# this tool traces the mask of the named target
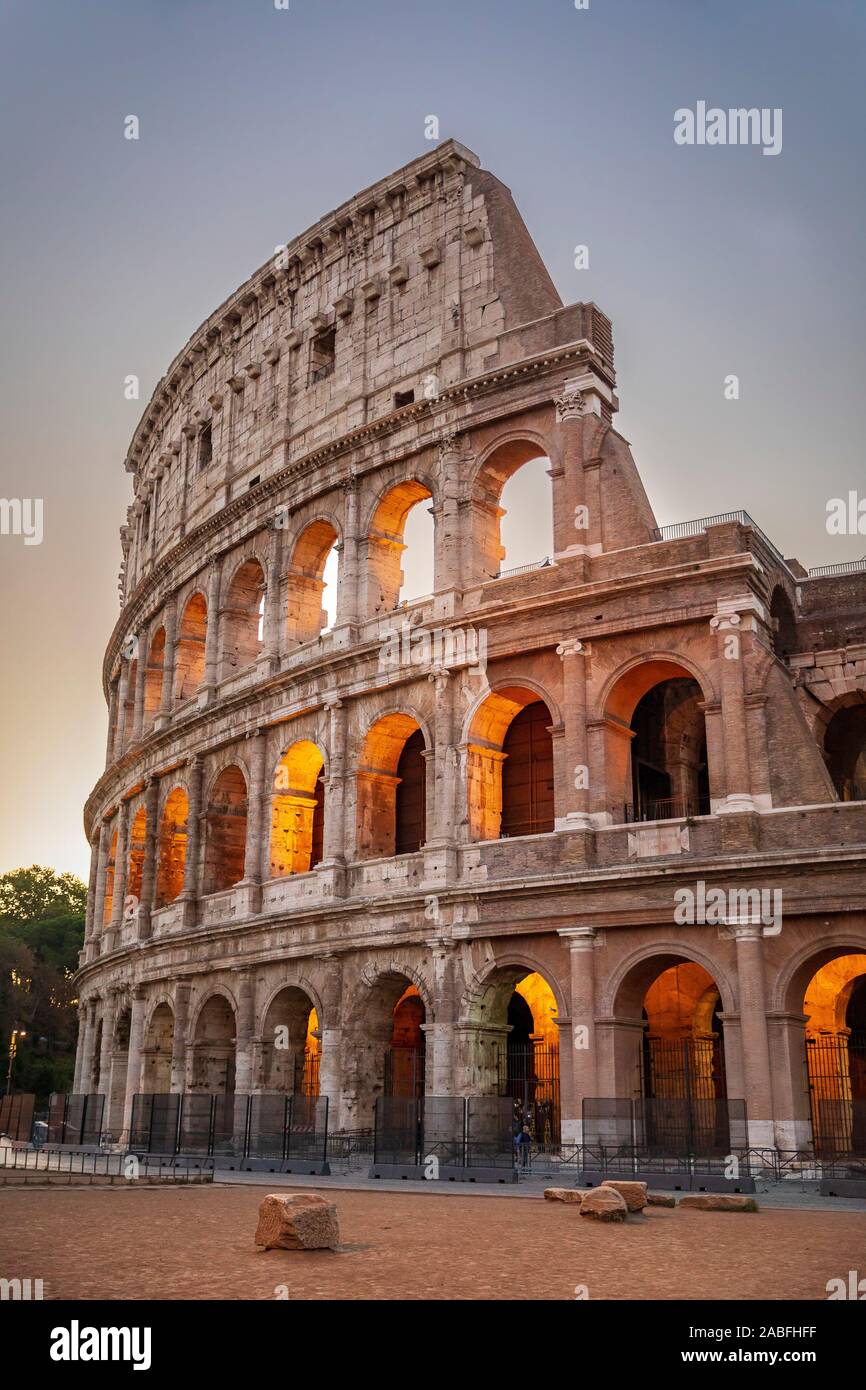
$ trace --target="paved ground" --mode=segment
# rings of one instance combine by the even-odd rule
[[[0,1277],[43,1278],[46,1298],[272,1299],[283,1284],[292,1299],[569,1299],[585,1284],[592,1299],[824,1299],[827,1281],[862,1267],[866,1242],[866,1213],[770,1210],[748,1215],[655,1209],[623,1226],[601,1226],[579,1217],[573,1206],[468,1193],[459,1200],[429,1192],[331,1189],[337,1200],[343,1244],[339,1252],[258,1252],[253,1242],[262,1184],[219,1185],[190,1188],[7,1188],[0,1191]]]

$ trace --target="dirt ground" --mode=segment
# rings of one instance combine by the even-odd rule
[[[599,1225],[577,1215],[577,1207],[511,1198],[335,1191],[343,1245],[338,1252],[258,1251],[253,1243],[258,1207],[267,1187],[206,1186],[190,1188],[10,1188],[0,1191],[0,1277],[43,1278],[45,1299],[274,1299],[281,1284],[291,1299],[440,1299],[481,1300],[574,1299],[577,1285],[586,1285],[591,1299],[825,1299],[827,1280],[863,1267],[866,1244],[866,1214],[783,1210],[730,1214],[656,1208],[622,1226]]]

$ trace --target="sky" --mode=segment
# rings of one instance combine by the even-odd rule
[[[432,147],[424,135],[431,114],[510,188],[565,303],[594,300],[613,321],[621,408],[616,425],[629,440],[660,525],[743,507],[784,551],[809,566],[862,557],[866,536],[827,534],[827,503],[864,483],[864,90],[866,7],[862,0],[591,0],[584,11],[568,0],[290,0],[286,10],[267,0],[0,0],[0,303],[0,498],[43,498],[43,543],[25,547],[22,535],[0,535],[0,872],[34,861],[87,875],[81,807],[104,766],[106,715],[101,688],[102,654],[117,615],[118,531],[133,493],[122,462],[143,405],[171,359],[203,319],[274,251],[333,207]],[[674,112],[707,106],[782,109],[782,150],[773,157],[754,146],[676,144]],[[506,520],[507,565],[535,557],[532,480]],[[141,401],[123,398],[128,374],[140,376]],[[123,139],[127,115],[140,119],[139,141]],[[589,267],[575,267],[575,246],[588,247]],[[726,399],[725,379],[739,378],[739,398]]]

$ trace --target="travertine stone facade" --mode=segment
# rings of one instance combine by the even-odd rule
[[[866,956],[863,859],[866,819],[855,748],[843,786],[830,763],[838,712],[862,706],[866,689],[866,573],[812,579],[740,514],[659,533],[627,443],[617,431],[612,325],[595,304],[562,305],[507,189],[462,146],[450,141],[355,197],[289,243],[208,318],[172,363],[142,416],[126,461],[135,492],[122,533],[121,614],[105,653],[104,686],[110,714],[106,767],[85,808],[92,858],[76,1090],[104,1092],[113,1134],[127,1127],[135,1091],[292,1090],[298,1057],[315,1051],[333,1128],[364,1128],[388,1079],[383,1055],[396,1044],[395,1007],[408,989],[418,1005],[430,1094],[495,1090],[502,1080],[488,1059],[507,1044],[509,999],[523,976],[542,975],[556,1001],[563,1138],[579,1138],[582,1098],[634,1096],[652,982],[678,966],[701,967],[717,988],[702,1037],[724,1032],[726,1095],[746,1100],[753,1143],[800,1147],[812,1133],[803,1069],[807,984],[828,960]],[[548,458],[554,520],[552,563],[501,576],[500,497],[510,475],[535,457]],[[676,890],[783,889],[784,919],[776,935],[747,915],[719,925],[676,922]],[[529,833],[513,833],[514,721],[539,706],[548,765]],[[432,507],[435,529],[434,593],[398,608],[405,518],[417,503]],[[323,568],[333,545],[340,555],[336,622],[323,632]],[[273,1049],[278,1026],[287,1028],[287,1059]]]

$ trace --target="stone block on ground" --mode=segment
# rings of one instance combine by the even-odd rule
[[[579,1211],[579,1216],[606,1222],[625,1222],[627,1214],[626,1200],[613,1188],[602,1185],[585,1193]]]
[[[647,1192],[647,1205],[668,1208],[675,1208],[677,1205],[677,1199],[672,1193],[657,1193]]]
[[[553,1187],[544,1190],[544,1196],[545,1200],[550,1201],[560,1202],[568,1204],[580,1204],[585,1194],[585,1190],[565,1188]]]
[[[684,1194],[680,1200],[679,1207],[703,1210],[720,1211],[738,1211],[755,1212],[759,1210],[758,1203],[753,1197],[734,1194],[705,1194]]]
[[[255,1236],[255,1244],[270,1249],[307,1250],[311,1249],[334,1248],[339,1244],[340,1237],[335,1205],[318,1194],[301,1193],[288,1195],[270,1193],[260,1203],[258,1224]]]
[[[623,1197],[629,1212],[641,1212],[647,1204],[647,1182],[632,1180],[619,1180],[609,1179],[603,1181],[601,1185],[615,1190]]]

